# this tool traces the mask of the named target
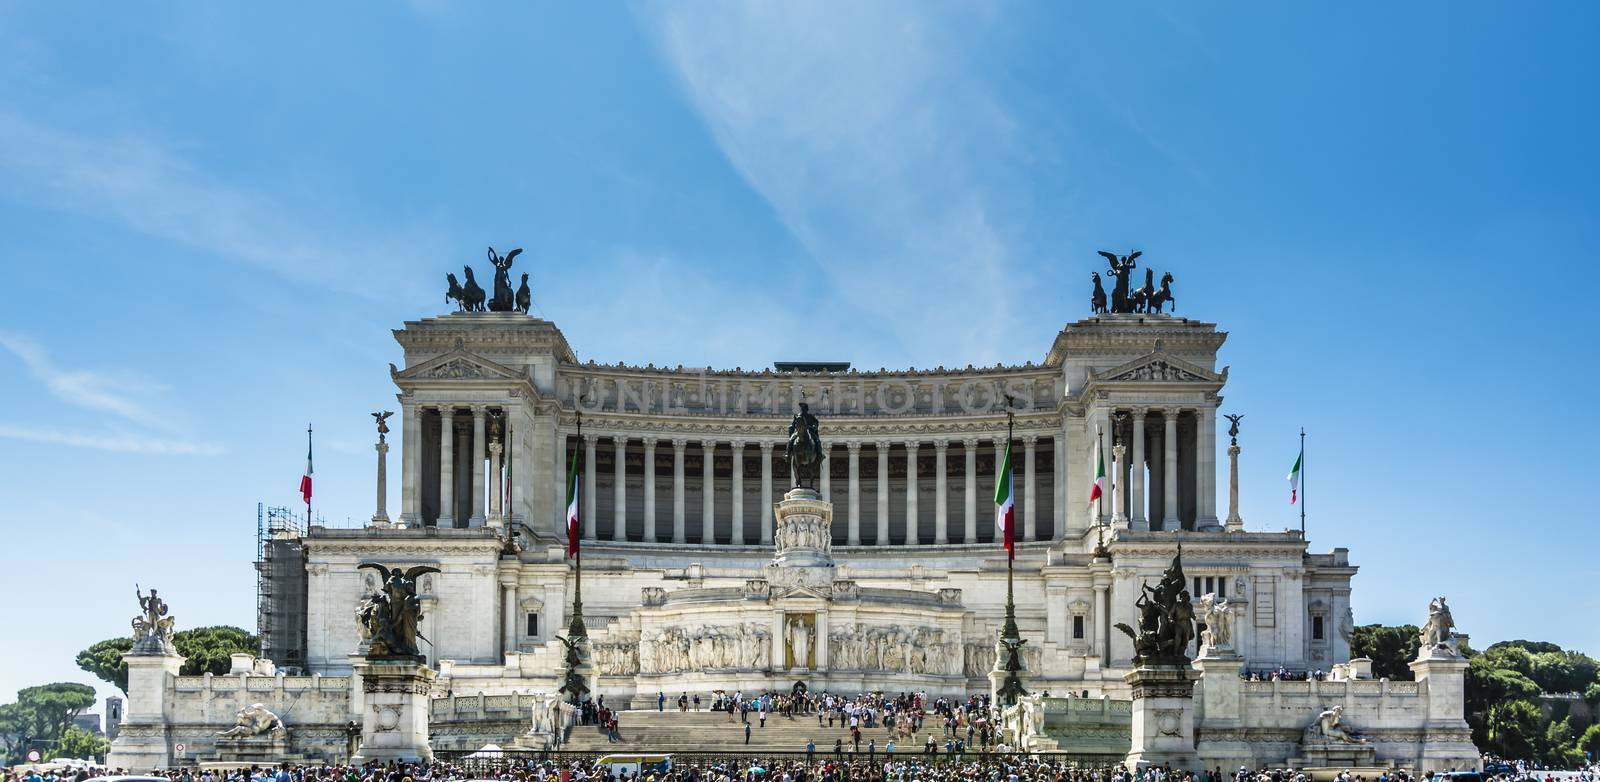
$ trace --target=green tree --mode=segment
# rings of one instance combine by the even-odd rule
[[[1528,700],[1514,700],[1494,705],[1487,713],[1488,734],[1485,748],[1503,757],[1529,759],[1535,759],[1540,756],[1539,747],[1544,736],[1544,722],[1537,706]]]
[[[52,744],[70,727],[73,719],[78,713],[94,704],[96,697],[92,687],[78,683],[61,682],[26,688],[18,691],[16,702],[0,706],[0,735],[4,736],[6,753],[14,759],[33,742]]]
[[[1575,743],[1575,748],[1580,752],[1592,753],[1594,757],[1600,757],[1600,722],[1590,726]]]
[[[1491,645],[1487,651],[1498,649],[1511,648],[1521,649],[1532,654],[1558,652],[1563,651],[1559,645],[1549,642],[1520,640],[1502,641]]]
[[[63,732],[53,748],[47,754],[48,759],[60,758],[87,759],[103,762],[104,757],[110,748],[110,740],[77,726],[71,726]]]
[[[131,650],[133,642],[130,638],[117,638],[100,641],[77,654],[76,663],[83,670],[116,687],[126,694],[128,685],[128,669],[121,657]]]
[[[1589,683],[1595,681],[1597,669],[1600,669],[1600,663],[1584,654],[1573,652],[1540,652],[1532,655],[1530,677],[1545,693],[1561,693],[1576,692],[1582,694]]]
[[[256,654],[260,646],[257,637],[240,628],[231,626],[209,626],[180,631],[174,634],[173,641],[176,651],[187,659],[179,672],[184,675],[200,675],[208,672],[219,675],[226,674],[231,668],[230,655],[238,653]],[[117,687],[127,693],[127,668],[121,657],[133,648],[131,639],[117,638],[101,641],[80,652],[75,660],[80,668]]]
[[[31,727],[32,714],[23,704],[17,703],[0,704],[0,745],[4,751],[4,756],[0,759],[9,762],[19,762],[29,738],[29,731]]]
[[[240,653],[257,654],[259,650],[259,641],[257,637],[240,628],[232,626],[210,626],[195,628],[175,633],[173,638],[174,644],[179,654],[187,658],[179,673],[186,675],[197,675],[208,673],[219,675],[226,674],[231,668],[230,655]]]
[[[1417,657],[1420,629],[1413,625],[1390,626],[1378,625],[1365,625],[1355,628],[1351,641],[1351,657],[1365,657],[1373,660],[1373,676],[1398,681],[1411,680],[1415,677],[1407,664]]]

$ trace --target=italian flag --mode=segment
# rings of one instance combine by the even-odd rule
[[[1011,445],[1008,439],[996,488],[994,499],[996,510],[996,530],[1003,530],[1003,541],[1009,557],[1014,559],[1015,515],[1011,460]]]
[[[1091,504],[1102,498],[1104,491],[1106,471],[1104,457],[1101,447],[1101,438],[1098,433],[1095,439],[1095,472],[1089,494],[1088,500]]]
[[[1303,457],[1303,447],[1286,479],[1290,482],[1291,494],[1291,505],[1296,504],[1298,497],[1298,490],[1300,485]]]
[[[300,485],[300,492],[302,495],[304,503],[310,506],[313,492],[313,468],[312,451],[311,432],[308,426],[308,450],[305,468]]]
[[[568,556],[576,556],[579,551],[580,530],[579,525],[579,489],[578,452],[574,449],[569,467],[569,473],[567,497],[567,516]]]

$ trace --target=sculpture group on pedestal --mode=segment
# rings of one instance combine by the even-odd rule
[[[1003,708],[1001,712],[1001,725],[1004,738],[1013,750],[1024,751],[1032,750],[1036,737],[1044,735],[1044,723],[1043,694],[1021,695],[1014,705]]]
[[[521,285],[513,291],[510,280],[509,271],[515,258],[523,249],[518,248],[503,256],[497,254],[491,246],[488,250],[488,257],[495,269],[493,294],[490,298],[477,283],[471,268],[464,265],[465,285],[461,284],[452,272],[447,275],[448,287],[445,300],[456,302],[460,312],[480,312],[484,311],[528,313],[531,303],[531,290],[529,286],[527,273],[521,274]]]
[[[1225,596],[1209,593],[1201,598],[1201,645],[1203,655],[1221,651],[1231,651],[1232,647],[1231,639],[1233,618],[1232,605]]]
[[[139,588],[136,584],[136,595],[142,612],[131,621],[134,642],[132,652],[136,654],[177,654],[173,642],[173,627],[175,618],[168,615],[168,606],[157,594],[157,590],[151,589],[148,596],[142,595]]]
[[[429,640],[419,634],[418,627],[422,617],[421,602],[417,595],[417,578],[425,574],[442,572],[437,568],[430,566],[415,566],[406,570],[396,567],[390,568],[374,563],[362,563],[357,569],[376,569],[382,579],[381,586],[362,601],[357,610],[360,634],[367,645],[367,659],[415,659],[420,657],[416,639]]]
[[[1445,597],[1439,596],[1430,601],[1428,618],[1420,633],[1419,644],[1419,657],[1425,657],[1435,650],[1444,651],[1456,656],[1460,656],[1459,641],[1454,631],[1455,625],[1451,611],[1447,605]]]
[[[1099,255],[1107,259],[1110,265],[1109,273],[1115,280],[1109,301],[1098,272],[1092,274],[1091,314],[1120,313],[1142,313],[1159,314],[1169,302],[1175,311],[1175,297],[1171,289],[1173,277],[1170,272],[1164,273],[1159,288],[1154,283],[1153,270],[1147,268],[1144,285],[1136,289],[1131,288],[1130,277],[1142,252],[1137,251],[1125,256],[1118,256],[1108,251],[1098,251]]]
[[[1182,665],[1188,662],[1188,647],[1195,639],[1195,612],[1186,586],[1182,568],[1181,548],[1155,588],[1145,584],[1135,604],[1140,616],[1139,632],[1123,623],[1116,623],[1116,627],[1134,640],[1134,661],[1136,665]]]

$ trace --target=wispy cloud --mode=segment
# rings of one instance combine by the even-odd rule
[[[224,451],[221,447],[211,444],[158,437],[123,431],[95,432],[73,431],[56,428],[46,428],[0,423],[0,438],[12,439],[114,452],[153,455],[186,455],[209,456],[221,455]]]
[[[91,432],[0,422],[0,437],[118,452],[185,455],[214,455],[223,452],[218,446],[182,438],[173,428],[174,417],[160,414],[134,397],[159,392],[161,387],[136,375],[59,366],[42,346],[28,337],[0,330],[0,347],[19,359],[27,376],[34,380],[50,395],[71,406],[110,416],[111,424]]]
[[[151,426],[158,424],[158,418],[140,404],[126,395],[126,389],[146,385],[136,378],[125,376],[114,376],[82,369],[64,369],[55,365],[41,346],[21,335],[0,331],[0,347],[11,352],[21,360],[28,375],[45,386],[52,395],[70,404],[88,409],[111,414],[136,424]]]
[[[982,10],[923,3],[810,4],[768,3],[707,7],[665,3],[642,7],[643,22],[727,158],[829,276],[834,294],[881,321],[913,360],[993,359],[1011,320],[1005,309],[994,305],[1025,283],[1013,259],[1014,244],[996,218],[1009,209],[1007,180],[1016,173],[1013,120],[967,58],[988,21]]]
[[[349,218],[331,216],[326,204],[289,204],[258,189],[225,181],[169,151],[168,145],[138,135],[105,135],[48,127],[17,115],[0,112],[0,197],[76,213],[210,253],[222,259],[257,267],[298,283],[310,283],[342,292],[377,299],[381,293],[370,283],[373,258],[382,258],[386,267],[420,266],[426,244],[418,237],[399,237],[394,231],[353,229]]]

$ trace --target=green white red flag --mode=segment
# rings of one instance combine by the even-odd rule
[[[574,448],[569,468],[567,499],[567,529],[568,543],[567,552],[568,556],[576,556],[579,551],[580,530],[579,523],[579,486],[578,453]]]
[[[308,506],[308,512],[312,500],[313,472],[311,431],[308,426],[308,450],[305,468],[300,485],[300,492],[303,498],[303,502]]]
[[[1011,445],[1008,439],[998,479],[994,499],[996,510],[996,530],[1003,532],[1003,541],[1009,557],[1014,559],[1015,523],[1014,492],[1011,462]]]
[[[1101,446],[1101,439],[1097,432],[1095,440],[1095,472],[1088,498],[1091,504],[1102,498],[1104,491],[1106,474],[1104,456]]]
[[[1287,477],[1291,490],[1291,505],[1295,504],[1298,499],[1298,490],[1300,486],[1303,457],[1303,445],[1302,450],[1298,455]]]

